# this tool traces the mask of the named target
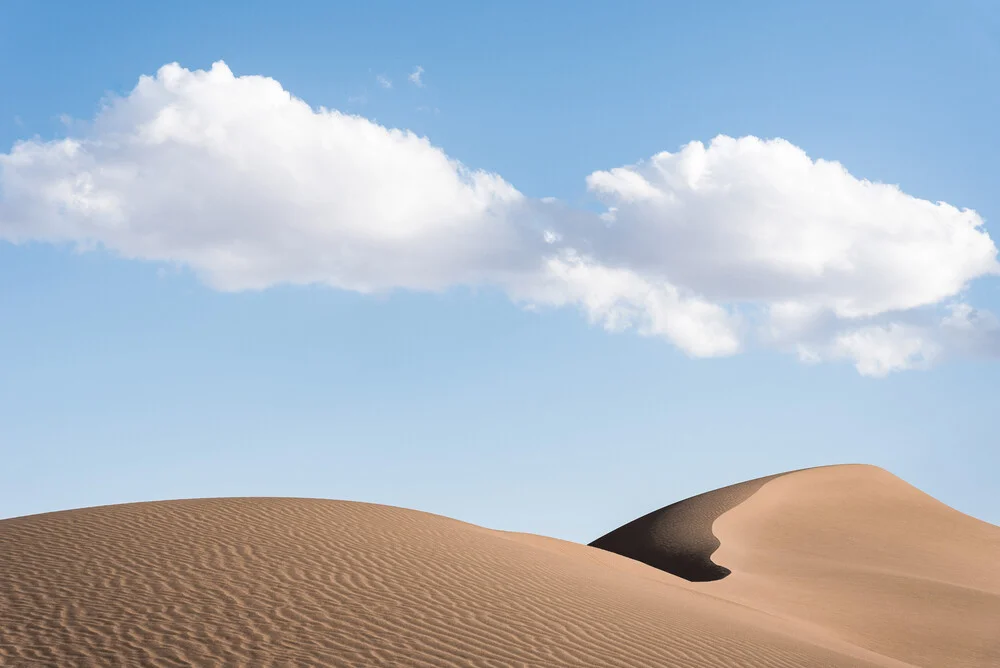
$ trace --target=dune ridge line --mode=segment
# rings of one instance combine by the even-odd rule
[[[1000,574],[1000,528],[962,515],[875,466],[838,466],[769,476],[701,495],[657,511],[648,525],[672,538],[669,547],[730,573],[721,580],[693,582],[615,552],[551,538],[492,530],[430,513],[359,502],[282,498],[216,498],[104,506],[0,520],[0,666],[590,666],[698,668],[725,666],[765,668],[947,665],[951,668],[991,668],[1000,664]],[[720,542],[721,567],[710,561],[712,544]],[[642,534],[635,526],[619,535]]]
[[[764,485],[772,480],[796,472],[791,471],[738,483],[687,498],[646,514],[592,541],[589,545],[639,561],[692,582],[703,582],[719,580],[729,575],[730,569],[713,561],[711,557],[720,546],[720,542],[713,532],[713,524],[718,517],[747,500]]]

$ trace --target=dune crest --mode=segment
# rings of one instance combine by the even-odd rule
[[[716,581],[730,574],[731,570],[713,560],[712,556],[721,544],[712,531],[712,525],[719,516],[746,500],[765,484],[777,476],[767,476],[718,489],[685,499],[649,513],[618,528],[593,541],[589,545],[639,561],[692,582]]]
[[[881,468],[864,465],[849,465],[803,470],[775,478],[715,522],[714,531],[722,545],[714,556],[731,567],[733,573],[714,588],[729,600],[751,603],[757,609],[821,626],[852,643],[917,666],[979,667],[1000,666],[1000,528],[956,511]]]
[[[877,469],[837,467],[776,476],[696,503],[700,512],[672,513],[673,522],[698,521],[724,507],[710,526],[721,543],[716,556],[732,573],[721,581],[691,582],[610,551],[544,537],[495,531],[423,512],[355,502],[265,498],[185,500],[92,508],[0,520],[0,666],[262,665],[343,666],[664,666],[829,667],[1000,666],[1000,649],[993,638],[1000,616],[1000,590],[994,569],[999,529],[955,512]],[[898,517],[928,520],[924,530],[891,525]],[[685,545],[698,547],[706,541],[699,529]],[[851,502],[836,501],[844,490],[855,490]],[[895,546],[908,540],[913,552],[901,554]],[[894,605],[910,605],[912,610],[900,615]]]
[[[866,465],[838,465],[789,472],[734,485],[683,500],[637,519],[595,541],[591,544],[692,580],[696,589],[790,620],[802,621],[835,637],[912,666],[1000,667],[1000,528],[960,513],[880,468]]]

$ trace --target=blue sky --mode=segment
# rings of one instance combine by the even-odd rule
[[[269,495],[339,498],[403,505],[490,526],[586,541],[652,508],[721,485],[792,468],[857,460],[880,465],[962,511],[1000,523],[994,476],[1000,465],[996,436],[999,283],[988,269],[1000,214],[995,155],[1000,143],[1000,11],[991,3],[658,3],[439,3],[419,8],[411,3],[211,3],[7,3],[0,14],[0,266],[0,517],[104,503],[198,496]],[[701,141],[713,175],[735,199],[681,188],[674,193],[705,237],[676,232],[677,211],[636,197],[635,178],[664,192],[702,158],[681,148]],[[164,95],[190,114],[159,127],[167,143],[115,144],[165,108]],[[239,76],[269,77],[313,108],[264,113],[273,90]],[[784,243],[794,259],[816,255],[826,269],[806,282],[788,273],[788,256],[759,255]],[[554,231],[557,275],[539,273],[539,224]],[[767,307],[792,301],[810,312],[807,328],[786,327]],[[56,186],[87,171],[96,181],[55,207]],[[441,156],[503,179],[469,185]],[[742,230],[776,234],[751,257]],[[808,158],[840,161],[850,175],[821,173]],[[783,143],[711,143],[717,135],[787,140]],[[319,106],[359,115],[362,124],[314,114]],[[410,129],[430,144],[401,140],[378,126]],[[176,62],[141,94],[130,93],[140,79]],[[84,141],[84,158],[60,152],[65,138]],[[898,185],[905,199],[863,185],[863,180]],[[125,204],[119,217],[99,218],[107,201]],[[109,94],[119,100],[117,116],[99,115]],[[812,218],[826,220],[811,237],[797,236]],[[662,150],[680,160],[651,167]],[[597,222],[614,205],[614,223]],[[420,65],[422,86],[407,79]],[[963,214],[985,222],[973,231]]]

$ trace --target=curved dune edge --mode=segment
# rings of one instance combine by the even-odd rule
[[[830,630],[839,639],[912,665],[984,668],[1000,665],[1000,528],[964,514],[944,504],[883,469],[868,465],[842,465],[801,470],[771,479],[747,499],[720,516],[712,527],[721,544],[714,556],[732,569],[730,577],[710,585],[712,593],[786,619],[792,619]]]
[[[751,481],[689,499],[667,515],[677,526],[652,525],[697,546],[705,544],[704,519],[729,506],[706,525],[720,546],[713,556],[731,575],[716,581],[691,582],[614,552],[540,536],[496,531],[417,511],[355,502],[276,498],[206,499],[108,506],[0,520],[0,666],[246,665],[569,666],[771,667],[846,666],[983,668],[1000,666],[1000,571],[1000,528],[959,513],[877,467],[850,465],[801,470]]]
[[[563,541],[494,531],[427,513],[369,504],[317,500],[259,498],[170,501],[93,508],[0,520],[0,666],[322,665],[327,666],[643,666],[698,667],[893,666],[900,665],[805,625],[690,589],[692,584],[614,554]]]
[[[588,545],[627,557],[693,582],[702,582],[719,580],[729,575],[730,569],[712,560],[712,556],[721,545],[713,530],[713,523],[723,514],[747,500],[765,484],[789,473],[781,473],[727,486],[679,501],[649,513],[626,524],[593,541]]]

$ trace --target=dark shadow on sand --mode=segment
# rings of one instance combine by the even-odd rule
[[[677,502],[638,518],[591,542],[589,545],[633,559],[693,582],[721,580],[731,573],[729,569],[712,561],[711,556],[721,544],[712,531],[713,523],[719,516],[746,500],[768,481],[786,474],[782,473],[736,484],[708,492]]]

